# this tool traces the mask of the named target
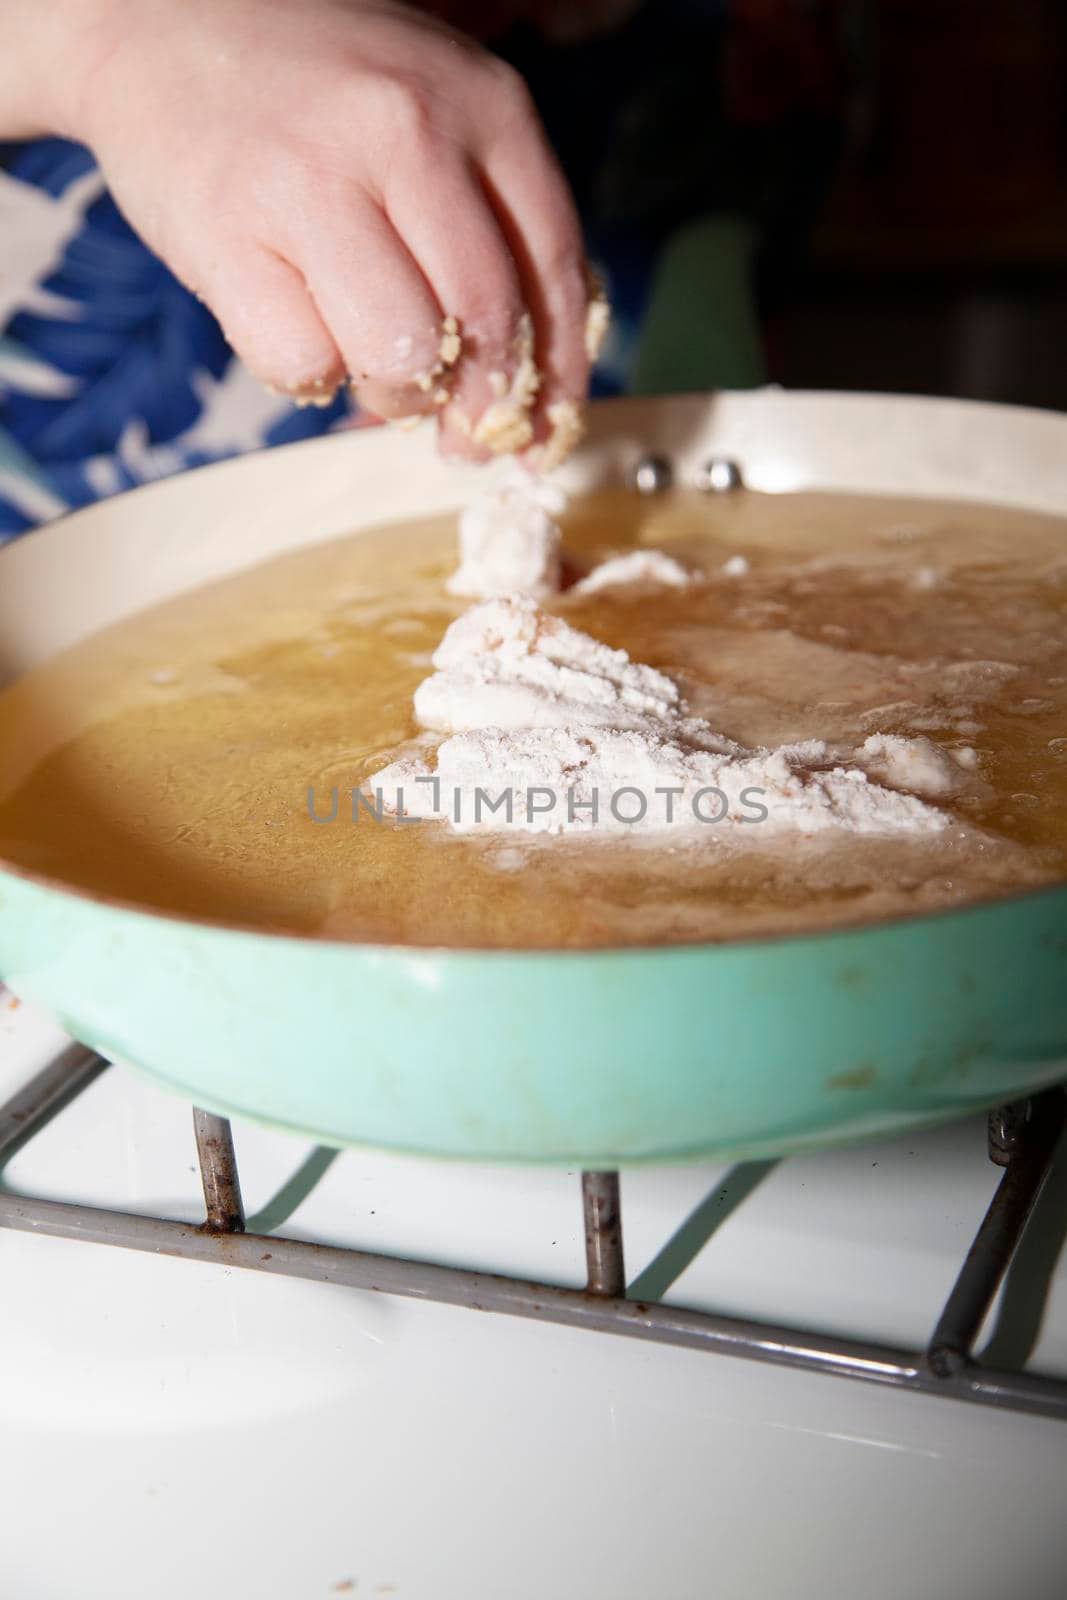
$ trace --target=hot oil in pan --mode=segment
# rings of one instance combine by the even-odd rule
[[[88,890],[174,912],[327,937],[448,945],[566,947],[727,939],[843,924],[950,905],[1067,877],[1067,522],[999,509],[830,495],[704,497],[680,491],[648,503],[623,493],[593,496],[571,508],[565,535],[578,569],[639,543],[666,550],[709,576],[694,588],[560,598],[567,620],[678,678],[694,712],[750,746],[817,737],[856,744],[873,732],[923,735],[978,755],[978,774],[949,808],[954,826],[931,839],[753,838],[740,850],[712,825],[647,841],[453,835],[443,825],[353,821],[351,795],[415,730],[410,699],[447,624],[463,607],[443,590],[455,558],[453,518],[390,528],[284,557],[112,628],[28,676],[0,699],[0,857]],[[751,565],[741,578],[721,571],[738,554]]]

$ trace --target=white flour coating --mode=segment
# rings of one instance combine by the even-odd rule
[[[562,491],[519,470],[498,487],[483,493],[464,509],[459,518],[460,566],[446,584],[451,593],[481,599],[510,594],[544,598],[560,589],[560,529],[556,520],[565,511],[566,499]]]
[[[743,555],[734,555],[724,562],[721,570],[723,575],[729,577],[743,577],[748,575],[750,571],[750,563]]]
[[[941,799],[950,797],[959,791],[963,784],[961,768],[968,765],[968,761],[959,762],[948,752],[925,736],[909,737],[876,734],[868,737],[856,752],[855,757],[871,777],[893,789],[905,790],[929,799]]]
[[[433,658],[436,672],[415,691],[415,713],[422,726],[448,735],[433,758],[422,744],[375,775],[365,787],[385,811],[413,818],[446,819],[456,831],[482,830],[652,832],[680,824],[698,833],[718,824],[718,834],[758,841],[760,828],[811,833],[835,826],[857,834],[928,834],[946,827],[946,817],[923,801],[871,782],[862,768],[833,766],[826,744],[815,740],[774,750],[746,750],[690,715],[673,680],[545,613],[527,598],[488,600],[453,622]]]
[[[437,358],[433,365],[427,370],[416,374],[415,383],[422,392],[429,394],[437,388],[443,378],[457,363],[462,352],[462,340],[457,319],[450,314],[444,318],[441,327]]]
[[[569,457],[585,435],[585,419],[583,409],[571,399],[561,399],[549,404],[546,410],[546,417],[550,427],[549,437],[532,458],[538,470],[544,472],[553,471]]]
[[[672,680],[651,667],[632,662],[626,652],[614,650],[521,597],[507,597],[473,607],[450,626],[432,659],[437,671],[417,688],[413,705],[420,725],[444,733],[545,728],[570,729],[596,726],[649,731],[663,735],[675,729],[696,743],[705,725],[684,717],[680,693]],[[714,735],[716,749],[733,750],[740,748]]]
[[[534,431],[530,414],[534,405],[541,382],[541,375],[534,361],[534,334],[532,320],[527,312],[520,319],[514,343],[515,368],[510,383],[503,372],[490,372],[489,381],[494,397],[474,425],[472,434],[473,440],[496,454],[508,454],[525,449],[533,441]]]
[[[399,760],[374,777],[370,785],[386,811],[424,819],[447,819],[455,831],[519,829],[530,832],[653,832],[680,825],[694,831],[715,827],[732,838],[756,842],[765,831],[813,833],[840,827],[854,834],[929,833],[944,827],[942,816],[916,799],[871,784],[859,769],[817,769],[827,747],[818,742],[737,756],[726,756],[688,747],[648,731],[556,727],[510,731],[483,729],[452,736],[439,747],[434,770],[418,755]]]
[[[611,558],[599,565],[573,587],[574,594],[586,594],[617,586],[658,585],[679,588],[687,587],[693,579],[691,573],[673,558],[658,550],[638,550]]]
[[[455,365],[462,351],[462,339],[457,318],[448,314],[442,321],[441,337],[438,354],[438,366],[448,369]]]
[[[459,520],[460,565],[445,586],[454,594],[479,600],[518,595],[541,600],[559,591],[561,584],[561,532],[558,521],[566,509],[566,496],[558,487],[517,468],[503,482],[481,494],[461,512]],[[574,594],[586,594],[616,586],[662,585],[685,588],[693,576],[675,559],[658,550],[638,550],[606,560],[574,586]]]

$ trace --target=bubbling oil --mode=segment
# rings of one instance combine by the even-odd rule
[[[462,607],[443,587],[455,560],[454,518],[391,526],[290,554],[129,619],[55,658],[0,695],[0,859],[82,890],[159,911],[321,938],[462,947],[585,947],[744,939],[925,912],[1067,878],[1067,521],[998,508],[824,494],[703,496],[679,490],[648,501],[614,490],[575,502],[564,523],[572,576],[612,554],[644,546],[666,550],[701,575],[690,588],[564,593],[552,605],[572,623],[677,679],[693,713],[747,746],[814,738],[857,744],[872,733],[921,734],[977,756],[975,777],[948,807],[951,826],[936,836],[875,839],[837,833],[730,842],[712,826],[635,839],[451,833],[444,824],[378,821],[351,797],[415,733],[410,700],[447,625]],[[722,570],[738,554],[749,564],[741,577]]]

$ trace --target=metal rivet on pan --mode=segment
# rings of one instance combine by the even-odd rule
[[[697,474],[696,483],[700,490],[711,493],[724,493],[743,487],[743,480],[739,466],[735,461],[724,458],[713,458],[702,465]]]
[[[662,456],[651,454],[641,458],[633,472],[633,486],[642,494],[649,495],[662,492],[670,488],[673,481],[673,469],[670,461]]]

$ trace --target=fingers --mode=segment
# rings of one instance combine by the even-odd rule
[[[478,139],[442,137],[438,125],[413,118],[390,147],[384,182],[326,181],[299,207],[287,207],[284,227],[249,252],[220,252],[221,267],[207,291],[231,341],[257,376],[287,393],[326,397],[347,372],[364,409],[384,418],[438,415],[443,450],[481,460],[498,453],[525,453],[533,467],[550,468],[578,441],[591,361],[586,341],[589,292],[582,235],[572,199],[525,90],[513,75],[491,74]]]
[[[201,290],[221,324],[226,337],[251,372],[269,388],[314,403],[327,404],[346,375],[344,361],[336,343],[313,302],[300,271],[271,251],[254,244],[242,248],[219,252],[211,269],[200,278]]]
[[[379,417],[400,418],[439,411],[447,401],[449,378],[459,352],[459,339],[418,263],[377,205],[357,192],[343,206],[307,219],[299,241],[295,241],[314,301],[341,352],[361,404]]]
[[[455,317],[462,332],[462,352],[449,402],[441,414],[441,443],[446,452],[483,460],[493,453],[522,449],[533,441],[530,416],[537,389],[531,322],[527,316],[518,267],[472,164],[460,150],[438,151],[432,167],[416,145],[399,155],[392,168],[385,203],[389,218],[426,275],[441,307]]]
[[[543,379],[534,423],[541,465],[552,466],[577,442],[597,336],[607,310],[590,313],[591,289],[580,223],[570,191],[535,115],[527,119],[517,116],[505,120],[482,153],[485,185],[520,274],[525,302],[532,318],[535,346]]]

